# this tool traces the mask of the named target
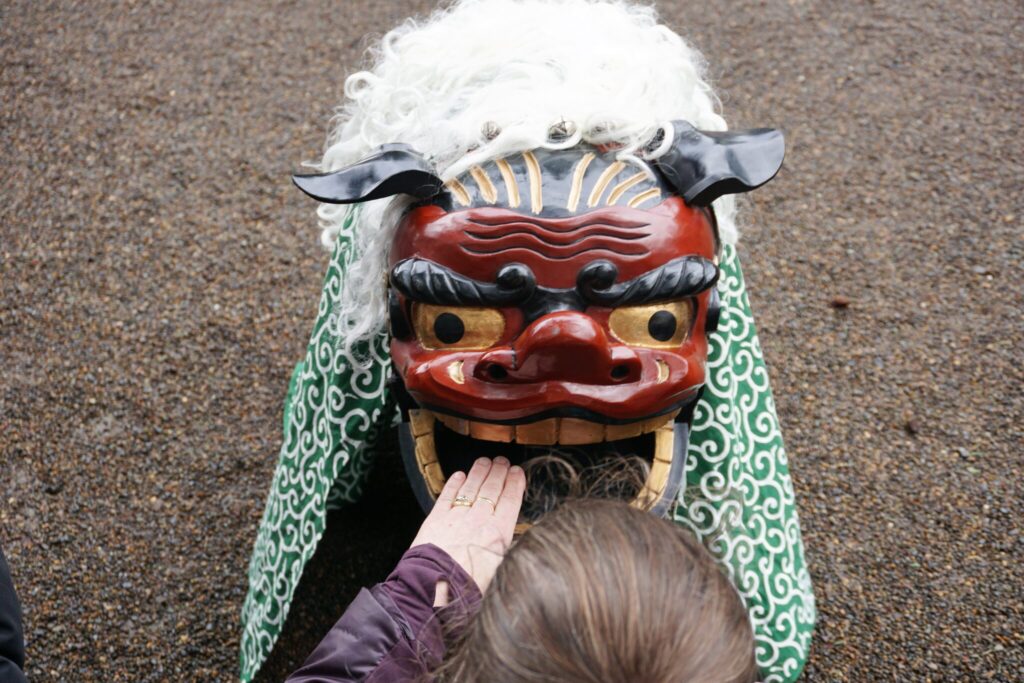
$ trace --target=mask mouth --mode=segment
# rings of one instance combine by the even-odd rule
[[[467,471],[477,458],[504,456],[527,471],[528,488],[518,528],[522,530],[564,497],[593,492],[596,485],[602,488],[597,494],[629,500],[634,506],[664,514],[677,492],[683,469],[688,431],[686,424],[674,422],[679,410],[670,413],[625,424],[611,425],[583,419],[556,417],[510,425],[481,422],[421,409],[409,409],[401,440],[404,460],[421,505],[428,510],[448,479],[456,471]]]

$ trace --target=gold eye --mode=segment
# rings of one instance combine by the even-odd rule
[[[675,348],[681,345],[689,333],[693,317],[693,302],[689,298],[677,301],[645,305],[622,307],[613,310],[609,318],[609,328],[616,338],[629,345],[656,348]]]
[[[491,347],[500,340],[504,332],[505,324],[504,316],[499,310],[491,308],[451,306],[441,306],[419,303],[413,305],[413,323],[417,337],[424,349],[485,349]]]

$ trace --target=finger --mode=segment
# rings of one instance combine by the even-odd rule
[[[506,458],[499,456],[493,460],[490,470],[480,488],[474,502],[474,509],[482,509],[489,515],[494,513],[503,490],[510,463]]]
[[[527,482],[525,474],[522,468],[518,466],[514,466],[509,469],[502,492],[495,511],[499,526],[508,539],[511,540],[522,504]]]
[[[482,484],[491,468],[491,461],[487,458],[480,458],[475,461],[468,474],[465,481],[459,489],[457,496],[467,498],[471,501],[475,500]]]
[[[432,512],[436,510],[445,510],[451,507],[452,502],[458,493],[458,491],[466,479],[466,474],[460,471],[451,474],[438,497]]]
[[[447,605],[449,601],[449,585],[447,581],[442,580],[437,582],[435,589],[435,596],[433,604],[434,608],[443,607]]]

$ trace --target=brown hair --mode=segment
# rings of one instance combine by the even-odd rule
[[[753,636],[747,612],[727,577],[720,571],[707,551],[683,528],[615,500],[571,500],[543,518],[521,537],[500,565],[477,613],[437,677],[447,682],[532,683],[681,682],[749,683],[757,680]]]

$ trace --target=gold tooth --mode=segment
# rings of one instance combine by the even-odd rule
[[[467,420],[447,415],[439,414],[435,414],[435,417],[445,425],[449,429],[461,435],[465,436],[469,435],[469,423]]]
[[[421,468],[429,464],[437,461],[436,450],[433,434],[416,437],[415,442],[415,452],[417,461]]]
[[[452,380],[458,384],[465,384],[465,378],[463,372],[463,367],[464,361],[460,360],[451,362],[447,369],[448,374]]]
[[[605,430],[605,439],[608,441],[615,441],[635,437],[643,433],[644,422],[634,422],[621,425],[606,425]]]
[[[647,420],[642,423],[642,432],[646,434],[656,430],[665,422],[665,417],[658,417]]]
[[[409,410],[411,428],[413,435],[417,439],[422,436],[433,433],[434,414],[429,411],[416,409]]]
[[[663,493],[667,484],[670,467],[670,461],[655,460],[652,464],[650,473],[648,477],[646,487],[651,490],[658,496]]]
[[[419,469],[424,478],[433,497],[436,498],[443,489],[445,478],[437,459],[433,432],[435,416],[428,410],[409,410],[411,429],[415,439],[415,455]]]
[[[559,428],[558,443],[565,445],[577,445],[597,443],[604,441],[604,425],[586,420],[570,418],[561,418]]]
[[[444,486],[445,482],[445,478],[442,470],[440,464],[436,462],[432,462],[427,464],[421,468],[423,475],[434,498],[438,497]]]
[[[657,504],[659,496],[651,489],[646,484],[631,504],[634,506],[643,510],[649,510]]]
[[[506,425],[501,425],[471,421],[469,424],[470,435],[472,438],[490,441],[503,442],[512,442],[514,435],[514,427]]]
[[[659,460],[655,460],[652,464],[651,469],[646,482],[642,490],[633,503],[634,505],[643,509],[648,509],[654,506],[662,496],[667,485],[668,477],[670,469],[670,463]]]
[[[653,453],[654,461],[671,464],[673,456],[674,436],[674,429],[669,427],[659,429],[655,431],[655,443]]]
[[[664,360],[658,359],[656,361],[658,372],[657,382],[662,383],[668,379],[670,373],[670,369],[667,363]]]
[[[444,486],[444,474],[437,460],[437,450],[434,444],[434,414],[429,411],[420,411],[414,410],[409,412],[409,421],[413,429],[413,435],[416,439],[416,462],[433,498],[437,498]]]
[[[674,411],[674,412],[647,420],[643,422],[643,433],[647,433],[655,431],[664,426],[671,423],[678,414],[678,410]]]
[[[641,509],[649,509],[658,503],[666,489],[672,464],[675,434],[674,430],[670,424],[664,428],[658,429],[655,433],[654,457],[652,461],[650,470],[643,488],[631,504]]]
[[[557,417],[525,424],[515,426],[515,441],[520,444],[537,445],[556,445],[559,431]]]

